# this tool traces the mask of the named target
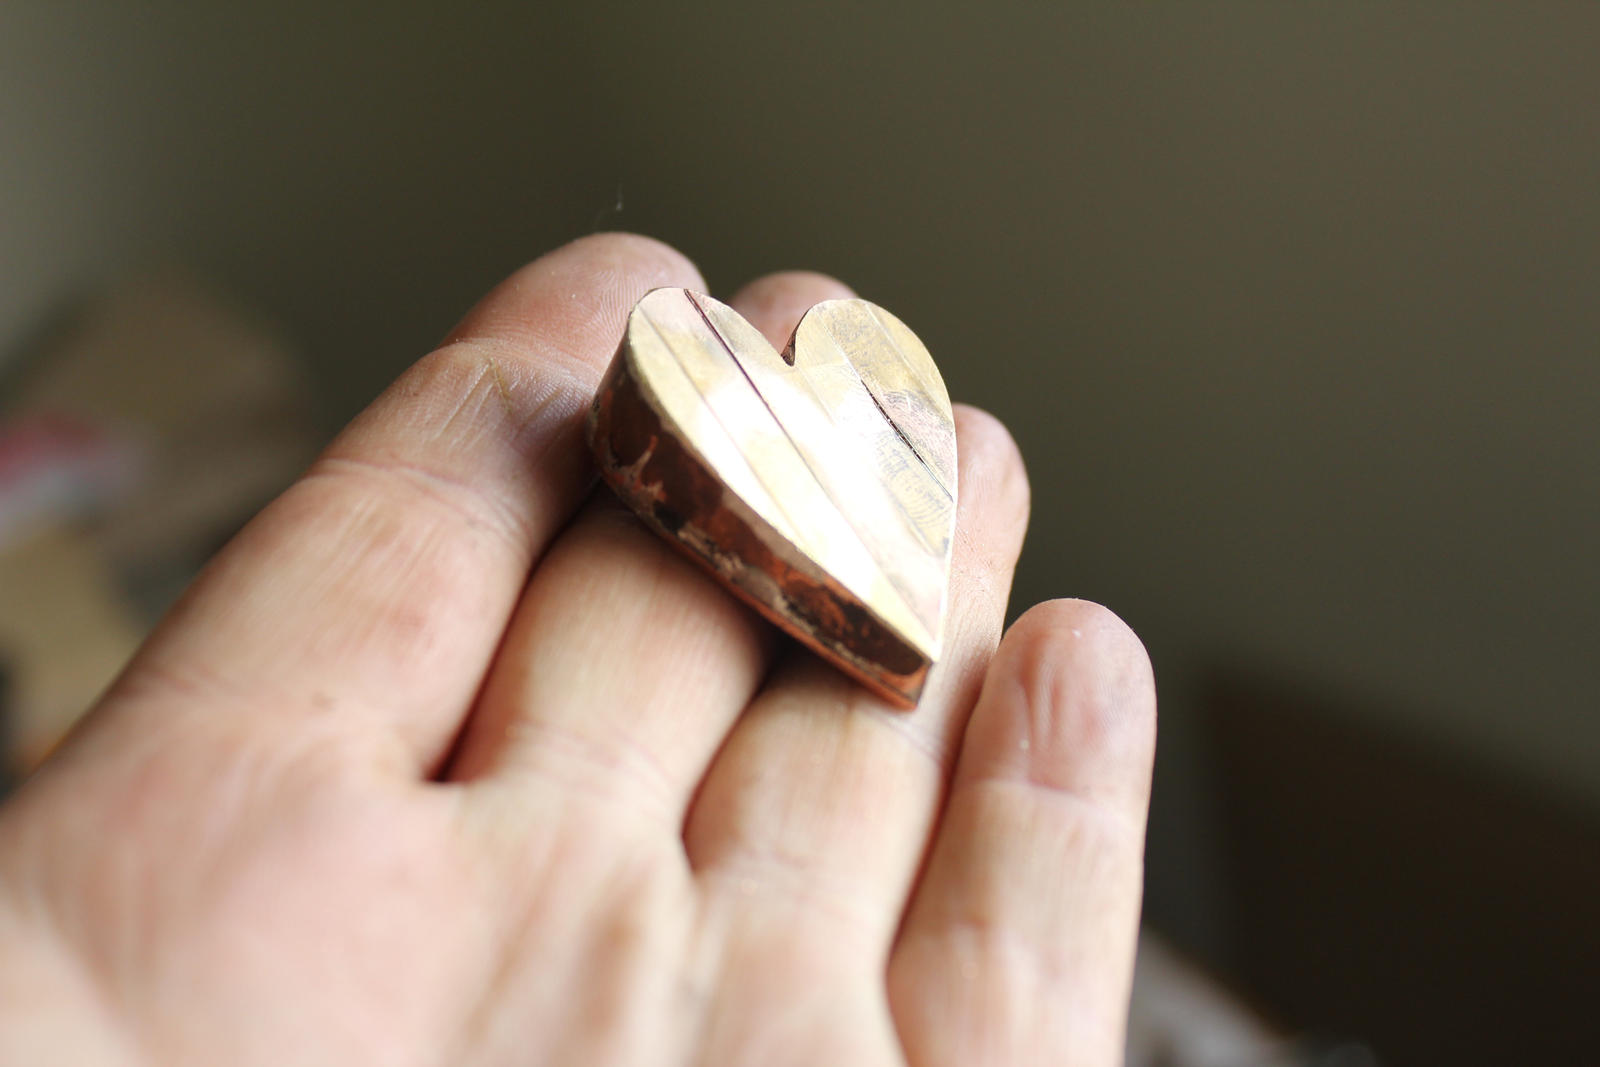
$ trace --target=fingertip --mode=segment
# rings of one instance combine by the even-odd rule
[[[687,255],[668,243],[647,235],[611,230],[581,237],[556,250],[551,256],[570,257],[595,273],[610,272],[643,292],[662,286],[673,286],[703,290],[706,283],[697,266]]]
[[[691,260],[674,246],[649,235],[623,230],[612,230],[593,233],[574,239],[555,251],[573,250],[603,258],[609,255],[619,261],[635,262],[657,260],[669,269],[685,269],[698,272]]]
[[[1037,603],[1014,622],[1006,640],[1015,643],[1018,653],[1031,660],[1053,649],[1062,668],[1093,669],[1097,676],[1109,680],[1109,687],[1130,698],[1147,697],[1153,715],[1154,683],[1152,663],[1141,639],[1125,621],[1109,608],[1089,600],[1062,598]]]
[[[729,300],[729,304],[761,331],[775,348],[784,348],[804,313],[822,301],[853,298],[855,292],[842,282],[828,275],[810,271],[791,270],[771,273],[755,279],[738,290]]]
[[[1098,604],[1065,598],[1036,605],[1015,622],[1001,642],[967,736],[975,773],[995,777],[1018,777],[1041,786],[1137,806],[1140,816],[1147,800],[1156,729],[1156,705],[1153,672],[1144,644],[1118,616]]]
[[[822,272],[806,270],[782,270],[765,274],[750,281],[738,291],[735,298],[746,298],[755,303],[791,291],[803,291],[816,294],[820,300],[852,298],[856,295],[853,289],[837,278]]]
[[[952,408],[959,434],[992,442],[998,447],[1006,448],[1020,456],[1018,448],[1008,428],[1000,418],[986,409],[967,403],[955,403]]]
[[[619,337],[623,323],[636,300],[651,289],[672,285],[703,291],[706,283],[694,263],[683,253],[656,238],[631,233],[607,232],[583,236],[539,257],[510,275],[477,304],[450,333],[444,343],[478,339],[525,340],[556,334],[577,339],[603,342],[608,355]]]
[[[988,411],[966,404],[956,404],[953,408],[957,437],[957,487],[958,505],[964,513],[961,525],[970,527],[977,525],[969,516],[974,507],[981,508],[983,525],[997,524],[1014,532],[1019,546],[1031,509],[1031,490],[1025,463],[1015,440],[1003,422]]]

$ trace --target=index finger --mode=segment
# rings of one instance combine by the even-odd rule
[[[316,720],[364,751],[399,752],[412,771],[431,767],[441,758],[475,694],[533,562],[579,504],[593,477],[581,430],[583,416],[636,298],[655,286],[703,286],[691,262],[665,245],[633,235],[599,235],[574,242],[530,264],[497,288],[452,332],[445,345],[413,366],[341,434],[303,477],[246,527],[207,568],[114,687],[106,715],[134,718],[224,714],[248,727],[282,730]]]

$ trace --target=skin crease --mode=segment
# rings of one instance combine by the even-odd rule
[[[993,417],[958,406],[960,504],[946,653],[915,712],[892,712],[762,624],[593,487],[580,420],[636,298],[655,285],[705,286],[682,255],[647,238],[599,234],[553,252],[509,278],[349,427],[301,481],[259,516],[214,560],[63,749],[0,809],[0,1062],[40,1064],[1114,1064],[1120,1062],[1138,913],[1155,707],[1151,670],[1139,640],[1105,608],[1070,600],[1037,605],[999,637],[1028,507],[1028,483],[1012,439]],[[822,275],[786,272],[752,282],[731,303],[780,347],[807,306],[850,293]]]

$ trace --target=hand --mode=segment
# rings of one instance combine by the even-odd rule
[[[1119,1063],[1137,919],[1154,722],[1152,677],[1141,644],[1105,609],[1067,600],[1034,607],[996,644],[1029,504],[1016,446],[993,417],[957,407],[960,501],[945,654],[915,712],[893,712],[774,632],[594,488],[581,421],[634,300],[654,285],[704,286],[690,263],[645,238],[598,235],[558,250],[511,277],[350,426],[311,469],[214,559],[69,743],[0,812],[0,1061],[35,1064],[1108,1064]],[[806,307],[848,291],[817,274],[778,274],[751,284],[731,302],[780,346]]]

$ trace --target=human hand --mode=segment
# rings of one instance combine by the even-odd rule
[[[1110,612],[1081,602],[1056,601],[1028,611],[995,649],[1028,510],[1027,480],[1011,438],[991,416],[957,407],[960,499],[944,656],[914,712],[893,711],[771,630],[594,487],[581,421],[634,300],[655,285],[704,286],[691,264],[645,238],[599,235],[562,248],[512,276],[352,424],[309,471],[216,557],[66,746],[0,810],[0,1062],[94,1064],[1108,1064],[1119,1063],[1138,913],[1154,719],[1151,673],[1140,643]],[[819,275],[777,274],[751,284],[731,302],[779,347],[807,306],[848,292]]]

